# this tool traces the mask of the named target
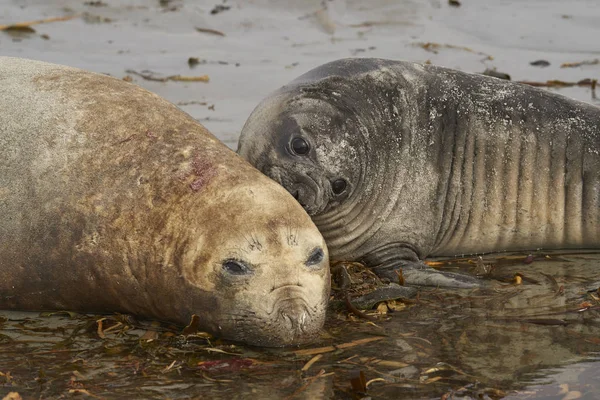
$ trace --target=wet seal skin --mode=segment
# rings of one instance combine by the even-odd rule
[[[330,287],[327,247],[311,219],[291,195],[222,144],[194,119],[158,96],[124,81],[72,68],[23,59],[0,57],[0,274],[0,309],[122,312],[186,325],[194,314],[198,315],[201,329],[229,339],[257,345],[278,346],[301,343],[312,339],[322,329]]]
[[[395,269],[402,266],[405,281],[416,285],[473,286],[479,284],[474,278],[448,273],[438,273],[419,261],[426,257],[544,248],[567,249],[600,248],[600,108],[536,88],[480,75],[470,74],[436,66],[380,59],[343,59],[317,67],[272,94],[258,105],[244,125],[237,152],[293,194],[309,213],[327,241],[332,260],[360,260],[381,275],[397,281]]]

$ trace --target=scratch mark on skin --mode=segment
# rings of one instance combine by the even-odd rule
[[[196,192],[200,191],[203,187],[207,185],[210,180],[214,175],[214,173],[212,174],[207,174],[207,176],[200,177],[190,184],[190,188],[194,191]]]
[[[198,192],[210,182],[211,178],[215,177],[217,174],[216,170],[212,164],[203,160],[197,157],[192,161],[192,168],[194,173],[198,178],[191,183],[190,187],[193,191]]]
[[[149,130],[146,131],[146,136],[149,138],[153,139],[157,139],[159,137],[155,135]]]
[[[115,146],[113,145],[118,145],[126,143],[132,140],[138,134],[133,134],[120,141],[116,142],[111,145]]]

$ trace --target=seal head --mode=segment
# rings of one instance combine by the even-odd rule
[[[297,211],[298,204],[283,188],[271,184],[265,176],[245,184],[240,182],[228,194],[226,187],[231,177],[215,185],[213,195],[218,192],[219,200],[211,202],[198,216],[188,215],[185,221],[176,221],[177,231],[181,232],[200,224],[211,227],[206,232],[186,235],[192,238],[181,255],[183,277],[189,290],[189,299],[181,301],[189,304],[189,312],[197,314],[210,331],[231,339],[262,346],[279,346],[303,343],[314,338],[321,330],[325,320],[330,286],[328,255],[324,240],[306,213]],[[211,300],[207,305],[204,296],[207,292]]]
[[[381,227],[384,216],[389,215],[395,192],[393,185],[404,177],[402,171],[392,180],[385,170],[389,162],[393,162],[393,156],[377,148],[390,149],[396,136],[391,133],[397,123],[402,123],[397,106],[394,102],[403,92],[390,93],[392,74],[384,69],[389,62],[382,60],[363,60],[359,63],[344,60],[322,66],[303,75],[274,93],[259,104],[247,121],[240,136],[238,154],[283,186],[300,202],[325,236],[333,256],[337,258],[358,259],[365,255],[365,250],[358,248]],[[383,109],[397,116],[388,136],[379,132],[380,120],[391,121],[393,115],[384,115]],[[410,258],[416,259],[422,251],[407,245],[402,249],[409,247]],[[368,202],[379,214],[375,217],[364,209]],[[347,74],[363,74],[360,81],[348,79]]]

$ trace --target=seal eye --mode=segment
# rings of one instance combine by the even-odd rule
[[[315,248],[308,259],[305,263],[305,265],[310,266],[316,265],[321,263],[323,261],[324,257],[324,253],[322,249],[320,248]]]
[[[347,185],[347,181],[341,178],[332,182],[331,186],[334,194],[338,195],[343,193],[346,189]]]
[[[246,275],[252,272],[250,268],[245,264],[239,261],[235,260],[225,260],[222,265],[224,271],[232,275]]]
[[[307,141],[302,138],[298,137],[295,138],[291,140],[291,149],[294,154],[299,155],[305,155],[309,152],[310,148],[310,147]]]

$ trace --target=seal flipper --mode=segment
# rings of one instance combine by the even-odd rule
[[[381,278],[386,278],[393,282],[398,281],[399,277],[398,273],[401,268],[402,276],[406,285],[443,287],[456,288],[478,288],[484,286],[484,282],[480,279],[468,275],[457,273],[437,270],[420,261],[402,260],[404,261],[383,264],[371,269]]]

